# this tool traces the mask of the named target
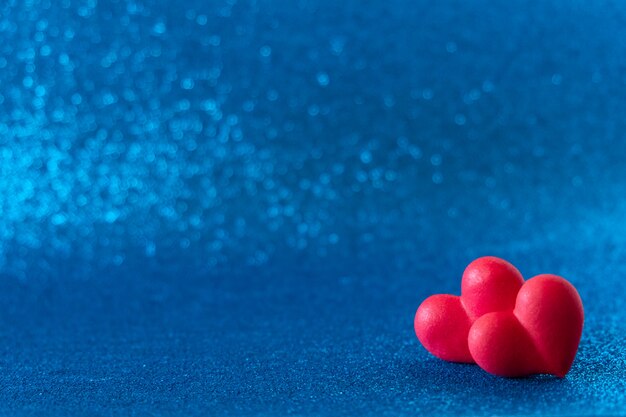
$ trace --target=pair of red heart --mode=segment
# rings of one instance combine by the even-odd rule
[[[563,378],[571,367],[580,341],[584,317],[582,302],[575,288],[566,280],[555,275],[539,275],[525,281],[519,271],[510,263],[495,257],[483,257],[472,262],[466,269],[462,278],[461,296],[442,294],[434,295],[426,299],[417,310],[414,323],[415,331],[419,340],[430,353],[446,361],[478,364],[483,369],[493,374],[506,377],[518,377],[536,374],[551,374]]]

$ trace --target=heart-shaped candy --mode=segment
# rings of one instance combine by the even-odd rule
[[[483,257],[475,260],[465,269],[462,279],[461,296],[442,294],[434,295],[426,299],[420,306],[415,315],[414,326],[417,337],[427,350],[434,355],[442,359],[453,362],[474,363],[468,347],[468,334],[471,326],[477,318],[487,313],[513,309],[518,292],[524,281],[520,272],[512,265],[504,260],[494,257]]]
[[[485,370],[496,375],[511,377],[517,377],[540,373],[547,373],[562,377],[568,372],[573,362],[581,336],[584,317],[582,302],[575,288],[563,278],[553,275],[539,275],[525,282],[517,269],[504,260],[493,257],[484,257],[476,260],[467,267],[463,275],[461,296],[445,295],[435,295],[428,298],[418,308],[414,323],[416,335],[427,350],[441,359],[457,362],[476,363]]]
[[[493,374],[508,377],[516,377],[542,373],[564,377],[571,367],[581,338],[584,316],[582,302],[575,288],[568,282],[559,276],[546,274],[537,276],[526,281],[518,293],[515,308],[511,311],[504,311],[485,314],[474,322],[469,332],[468,343],[471,356],[480,367]]]

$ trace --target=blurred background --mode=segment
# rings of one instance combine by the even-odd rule
[[[626,412],[626,310],[623,304],[626,286],[626,4],[615,1],[488,2],[484,1],[256,1],[6,0],[0,3],[0,308],[0,411],[14,415],[69,415],[80,411],[95,415],[205,415],[393,415],[618,414]],[[461,272],[471,260],[483,255],[501,256],[515,264],[526,278],[543,272],[563,275],[577,287],[586,306],[586,324],[577,360],[565,380],[545,377],[509,380],[492,377],[476,367],[448,364],[431,357],[416,340],[411,323],[418,304],[431,293],[459,293]]]

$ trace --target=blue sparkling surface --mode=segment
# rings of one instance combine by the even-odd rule
[[[626,413],[626,279],[626,6],[620,2],[354,1],[222,1],[8,0],[0,3],[0,307],[0,413],[10,415],[540,415],[618,415]],[[419,344],[412,331],[413,312],[428,294],[458,291],[463,269],[473,258],[488,254],[511,260],[526,277],[545,272],[561,274],[577,286],[585,304],[586,322],[579,352],[570,374],[563,380],[543,376],[511,380],[492,377],[476,367],[444,363],[430,356]]]

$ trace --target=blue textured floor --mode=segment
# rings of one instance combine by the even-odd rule
[[[626,163],[626,6],[620,2],[340,1],[44,1],[11,0],[0,3],[0,415],[315,415],[626,415]],[[498,255],[514,263],[526,277],[541,273],[560,273],[577,286],[585,305],[586,320],[579,352],[570,374],[562,380],[548,376],[511,380],[492,377],[474,366],[448,364],[431,357],[413,336],[412,321],[416,306],[431,293],[458,292],[463,267],[480,255]]]

